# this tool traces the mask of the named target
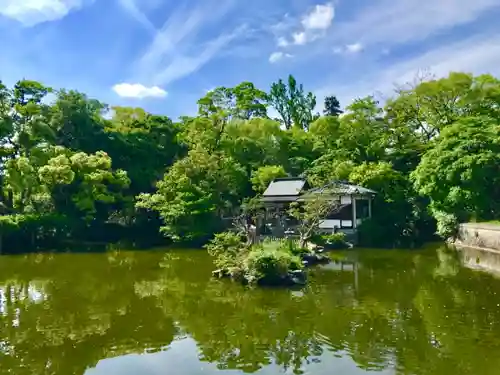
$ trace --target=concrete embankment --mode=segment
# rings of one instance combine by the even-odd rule
[[[479,269],[500,275],[500,225],[484,223],[465,223],[460,225],[457,238],[454,243],[461,255],[461,261],[465,266],[470,268]]]
[[[465,246],[474,248],[492,250],[500,252],[500,225],[496,224],[480,223],[465,223],[460,225],[457,238],[455,242],[456,246]]]

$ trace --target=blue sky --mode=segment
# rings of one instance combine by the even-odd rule
[[[500,75],[500,0],[333,0],[329,2],[313,0],[0,0],[0,79],[10,85],[22,78],[38,80],[54,88],[76,89],[111,105],[140,106],[154,113],[166,114],[174,118],[184,114],[195,114],[196,100],[217,86],[233,86],[243,81],[251,81],[266,91],[272,82],[291,73],[322,101],[325,95],[336,94],[344,106],[357,97],[374,93],[382,100],[390,95],[395,85],[413,81],[418,72],[442,76],[453,70]]]

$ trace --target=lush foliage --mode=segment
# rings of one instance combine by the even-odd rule
[[[269,285],[278,285],[287,280],[290,271],[300,270],[303,268],[302,263],[299,257],[286,250],[288,249],[279,243],[265,242],[254,247],[248,254],[244,262],[244,271],[247,279],[251,282],[258,282]]]
[[[176,123],[165,116],[153,115],[139,108],[109,107],[78,92],[52,89],[36,81],[22,80],[10,88],[0,83],[0,207],[4,223],[36,222],[40,224],[0,226],[3,242],[14,243],[22,238],[31,246],[39,246],[49,238],[51,244],[63,241],[108,241],[120,238],[142,243],[160,240],[204,242],[226,227],[243,202],[258,195],[276,177],[305,175],[313,186],[335,179],[348,180],[378,192],[372,207],[373,218],[364,222],[359,233],[363,245],[386,246],[413,246],[431,239],[438,229],[446,237],[458,221],[498,219],[500,196],[499,184],[500,126],[500,80],[488,75],[474,76],[463,73],[452,73],[447,78],[427,80],[399,88],[386,103],[378,103],[374,97],[360,98],[343,109],[334,94],[325,98],[324,117],[315,112],[316,98],[291,76],[285,81],[279,80],[266,92],[247,82],[231,87],[217,87],[198,101],[199,114],[194,117],[182,117]],[[277,120],[267,117],[272,112],[279,114]]]
[[[249,245],[243,241],[241,236],[232,232],[224,232],[218,234],[205,246],[211,256],[214,257],[214,263],[219,269],[219,276],[229,276],[235,279],[251,284],[279,285],[290,282],[290,271],[301,270],[303,266],[298,253],[294,251],[295,247],[286,241],[267,241],[257,244]]]
[[[311,240],[314,244],[324,247],[327,249],[340,249],[347,248],[349,245],[345,233],[341,232],[325,234],[322,235],[320,234],[315,235]]]

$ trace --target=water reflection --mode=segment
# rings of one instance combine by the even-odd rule
[[[105,254],[83,254],[11,257],[0,257],[0,374],[152,375],[168,373],[183,374],[249,373],[274,374],[361,374],[373,371],[382,374],[486,374],[496,374],[500,363],[500,279],[462,267],[464,257],[440,247],[423,251],[359,251],[337,255],[334,262],[311,272],[309,285],[301,290],[246,289],[230,282],[210,280],[212,266],[209,258],[201,251],[155,252],[116,252]]]

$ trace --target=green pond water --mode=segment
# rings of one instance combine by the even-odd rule
[[[500,258],[497,254],[474,252],[458,253],[434,246],[423,250],[364,250],[333,254],[334,263],[310,270],[308,285],[301,289],[248,289],[232,282],[211,279],[212,263],[204,251],[189,250],[132,252],[125,251],[89,254],[47,254],[0,257],[0,374],[31,375],[157,375],[236,374],[247,373],[270,374],[383,374],[484,375],[500,373],[500,281],[494,273],[500,269]]]

